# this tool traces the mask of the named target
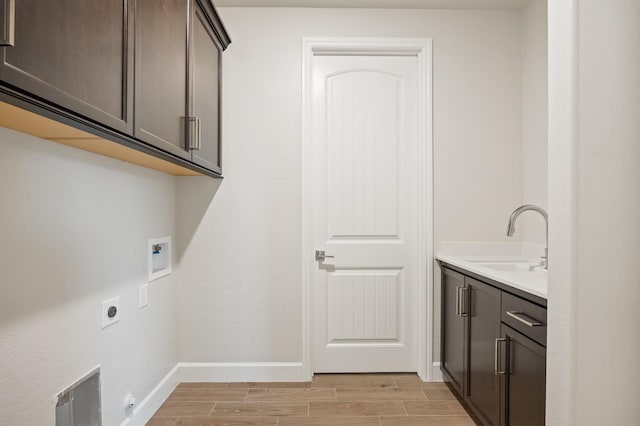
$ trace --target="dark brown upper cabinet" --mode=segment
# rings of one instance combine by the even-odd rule
[[[219,18],[211,0],[0,0],[0,126],[177,175],[206,175],[219,177],[221,173],[220,130],[220,70],[222,53],[231,41]]]
[[[217,173],[221,173],[219,136],[220,66],[221,51],[228,46],[229,40],[210,2],[195,0],[136,0],[136,119],[135,137],[145,142],[200,165]]]
[[[221,174],[220,115],[220,93],[221,55],[224,38],[220,35],[225,32],[209,17],[215,14],[209,3],[195,0],[192,15],[191,38],[189,55],[190,59],[190,80],[191,98],[189,115],[192,124],[195,120],[195,133],[191,139],[197,149],[192,149],[192,162],[217,172]]]
[[[48,0],[1,0],[0,23],[3,37],[1,52],[0,79],[5,84],[24,93],[50,102],[64,109],[124,133],[133,134],[133,37],[133,19],[129,0],[103,0],[97,1],[75,0],[54,1]]]
[[[186,145],[186,136],[185,121],[187,113],[187,93],[188,89],[187,72],[187,38],[189,7],[189,0],[135,0],[136,23],[135,36],[136,41],[135,116],[135,135],[138,139],[183,158],[189,158],[190,154]]]

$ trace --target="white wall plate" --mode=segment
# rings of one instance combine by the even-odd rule
[[[102,302],[102,328],[105,328],[114,324],[118,322],[120,318],[120,300],[119,296],[111,299],[106,300]]]
[[[171,248],[171,237],[163,237],[159,238],[153,238],[148,240],[148,281],[152,281],[167,275],[171,273],[172,269]]]

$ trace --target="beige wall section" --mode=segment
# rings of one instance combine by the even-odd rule
[[[223,118],[223,146],[225,177],[211,205],[207,201],[216,188],[198,189],[198,179],[178,178],[180,214],[195,218],[202,211],[202,221],[191,220],[179,229],[185,248],[180,267],[180,310],[181,360],[214,362],[301,361],[301,65],[302,38],[331,36],[352,37],[433,37],[434,46],[434,93],[435,231],[436,249],[440,240],[506,241],[505,228],[509,211],[522,200],[522,187],[520,11],[465,11],[250,8],[220,8],[220,13],[234,41],[224,55]]]
[[[103,425],[118,425],[125,419],[123,400],[128,391],[135,391],[140,402],[177,362],[176,335],[174,303],[176,286],[174,274],[149,284],[149,307],[138,311],[138,287],[146,281],[147,267],[146,246],[148,238],[173,234],[175,230],[175,179],[171,176],[55,143],[0,128],[0,269],[2,273],[2,294],[0,301],[0,425],[54,425],[56,395],[98,364],[102,367]],[[107,329],[101,330],[101,302],[116,296],[121,298],[121,321]]]
[[[578,271],[575,298],[575,418],[577,425],[636,425],[640,418],[639,392],[640,372],[638,357],[640,350],[640,276],[637,269],[640,256],[640,70],[640,3],[636,0],[586,1],[580,0],[578,10],[578,149],[576,158],[578,166],[577,205]],[[612,412],[604,407],[616,407]],[[594,396],[596,388],[601,397]]]
[[[547,425],[563,425],[636,425],[640,416],[638,398],[640,335],[640,322],[637,312],[640,305],[640,282],[637,262],[640,257],[640,124],[639,116],[640,106],[640,3],[636,0],[585,1],[575,0],[570,2],[550,2],[550,75],[550,134],[550,211],[552,215],[549,302]]]
[[[547,0],[530,0],[528,4],[522,11],[522,132],[523,153],[522,157],[523,177],[523,203],[538,205],[546,209],[548,205],[548,174],[547,131],[548,97],[547,93],[548,83],[547,13]],[[529,212],[519,218],[518,231],[524,241],[544,244],[545,240],[545,227],[543,219],[537,214]]]
[[[576,260],[577,256],[576,218],[577,214],[577,166],[576,162],[577,142],[577,86],[576,82],[577,68],[576,5],[575,1],[559,2],[552,1],[548,4],[549,50],[549,92],[549,129],[548,161],[549,179],[549,247],[551,255],[549,260],[548,307],[548,326],[547,347],[547,371],[546,424],[553,426],[576,425],[574,403],[575,376],[574,341],[575,337],[573,311],[575,303],[574,295],[577,282]]]

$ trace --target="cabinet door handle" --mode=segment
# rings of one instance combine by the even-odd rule
[[[193,150],[196,144],[195,140],[196,126],[196,122],[197,118],[193,116],[186,116],[187,123],[186,144],[188,150]]]
[[[201,143],[201,133],[202,135],[201,128],[201,121],[199,117],[196,117],[196,147],[193,149],[200,150],[202,146]]]
[[[467,308],[469,307],[469,303],[467,297],[470,291],[469,287],[466,288],[461,288],[461,309],[460,309],[462,318],[463,317],[468,317],[469,315]]]
[[[462,296],[461,294],[464,289],[464,287],[462,287],[458,286],[457,288],[456,286],[456,315],[463,317],[462,308]]]
[[[195,116],[188,116],[187,119],[189,127],[188,136],[188,141],[187,145],[189,150],[201,150],[201,126],[200,119]]]
[[[2,3],[2,12],[3,16],[2,23],[3,27],[0,33],[0,46],[7,46],[9,47],[14,46],[15,24],[15,0],[0,0]]]
[[[500,366],[500,343],[503,342],[507,342],[509,338],[496,338],[495,343],[495,368],[494,366],[495,375],[502,375],[506,374],[506,371],[501,371],[499,370]]]
[[[528,316],[522,312],[520,311],[506,311],[505,313],[509,316],[522,323],[530,327],[536,327],[544,325],[540,322]]]

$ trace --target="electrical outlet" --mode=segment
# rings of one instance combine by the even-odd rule
[[[146,283],[139,286],[139,309],[141,309],[147,306],[148,304],[148,283]]]
[[[118,322],[120,318],[120,297],[116,297],[111,299],[103,301],[102,304],[102,328],[105,328]]]

